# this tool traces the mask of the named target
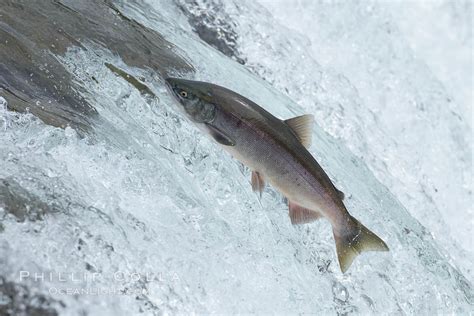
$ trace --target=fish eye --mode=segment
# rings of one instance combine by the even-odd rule
[[[184,98],[185,98],[189,95],[188,94],[186,91],[183,90],[179,92],[180,96]]]

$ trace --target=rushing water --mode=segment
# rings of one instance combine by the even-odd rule
[[[427,7],[404,2],[388,4],[364,1],[345,4],[314,1],[175,1],[37,1],[0,1],[0,314],[118,314],[203,313],[436,314],[472,312],[474,303],[472,260],[472,139],[470,75],[472,42],[472,8],[471,4],[437,2]],[[250,171],[222,151],[180,114],[163,84],[163,78],[170,75],[209,81],[232,89],[252,99],[282,119],[309,112],[316,117],[311,151],[345,195],[348,210],[387,242],[391,252],[362,254],[344,276],[338,268],[331,229],[325,220],[299,227],[290,224],[286,202],[277,191],[267,186],[261,198],[250,189]],[[426,26],[439,19],[436,35]]]

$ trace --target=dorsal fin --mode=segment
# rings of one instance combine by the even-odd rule
[[[345,198],[345,196],[344,192],[343,192],[335,187],[334,187],[337,193],[339,198],[342,200],[346,199]]]
[[[298,138],[303,145],[307,148],[309,148],[311,144],[312,138],[311,133],[312,135],[312,126],[314,122],[314,116],[310,114],[299,116],[285,120],[284,122],[291,128]]]

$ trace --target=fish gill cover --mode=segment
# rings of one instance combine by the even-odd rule
[[[472,6],[469,2],[398,3],[294,1],[190,1],[5,1],[0,2],[0,314],[33,315],[205,313],[426,314],[466,314],[473,311],[472,168],[471,76]],[[213,82],[242,93],[282,119],[309,112],[317,118],[310,150],[345,195],[348,210],[387,242],[389,253],[368,253],[360,256],[346,274],[339,273],[330,226],[325,220],[297,227],[291,225],[283,197],[268,186],[261,197],[251,191],[250,172],[202,135],[178,112],[164,86],[164,77],[170,75]]]

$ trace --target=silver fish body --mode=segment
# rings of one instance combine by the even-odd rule
[[[359,252],[371,250],[385,251],[389,249],[384,242],[361,224],[349,214],[342,200],[342,192],[337,190],[325,172],[303,144],[310,137],[312,116],[304,116],[284,121],[279,119],[252,101],[228,89],[209,83],[172,78],[168,78],[165,83],[181,105],[190,119],[196,123],[198,127],[216,140],[222,147],[252,170],[252,184],[255,190],[261,191],[266,181],[277,189],[289,200],[291,221],[295,224],[307,223],[322,217],[328,219],[332,225],[341,269],[345,273]]]
[[[235,146],[221,146],[226,150],[251,169],[263,174],[266,180],[276,188],[290,200],[306,208],[318,210],[327,218],[334,222],[341,217],[341,207],[346,212],[343,204],[339,199],[336,191],[329,178],[314,158],[301,143],[295,134],[284,122],[265,111],[251,101],[231,91],[219,89],[214,94],[220,96],[222,100],[219,104],[219,108],[215,120],[211,123],[235,140]],[[237,110],[235,104],[240,105]]]

